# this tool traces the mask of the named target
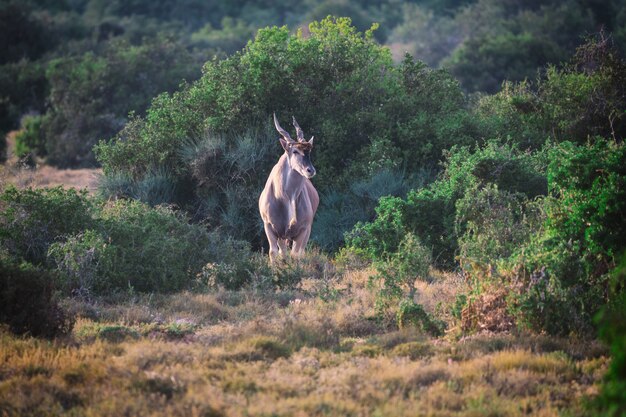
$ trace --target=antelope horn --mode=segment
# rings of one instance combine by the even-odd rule
[[[290,142],[294,142],[293,140],[287,131],[284,130],[280,125],[276,117],[275,113],[274,112],[273,117],[275,126],[278,132],[286,139]]]
[[[302,130],[298,124],[294,116],[292,116],[293,120],[293,126],[296,128],[297,138],[299,142],[304,142],[305,140],[304,134]]]

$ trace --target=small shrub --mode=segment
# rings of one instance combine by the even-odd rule
[[[378,356],[382,353],[382,348],[379,346],[367,344],[360,344],[353,347],[351,351],[351,356],[359,356],[357,357],[363,356],[372,358]]]
[[[60,272],[62,285],[66,292],[71,294],[89,298],[91,293],[101,293],[109,287],[105,279],[107,271],[115,267],[111,263],[114,259],[114,253],[115,247],[107,244],[102,236],[94,230],[87,230],[69,238],[65,241],[52,244],[47,255],[56,262],[56,268]]]
[[[228,347],[228,350],[222,355],[223,359],[235,361],[251,361],[268,360],[273,361],[279,358],[286,358],[290,356],[292,352],[291,348],[286,344],[282,343],[274,337],[268,336],[256,336],[245,340],[233,346]]]
[[[43,116],[25,116],[21,122],[21,130],[15,135],[15,152],[17,157],[22,158],[29,154],[36,155],[42,157],[46,155],[45,141],[41,133],[41,128]]]
[[[464,332],[485,330],[495,332],[500,332],[513,330],[516,325],[516,318],[510,314],[509,309],[508,291],[501,287],[488,287],[488,281],[483,280],[484,287],[481,290],[480,294],[469,298],[466,305],[461,314],[461,325]]]
[[[60,187],[45,189],[18,189],[9,185],[0,195],[0,245],[14,258],[41,265],[45,264],[49,247],[52,243],[63,241],[68,235],[72,235],[91,227],[93,223],[92,217],[94,206],[92,201],[88,197],[86,191],[77,191],[73,189],[65,190]]]
[[[465,307],[468,300],[468,298],[466,294],[457,294],[454,303],[451,307],[451,313],[454,318],[458,320],[460,320],[462,315],[463,308]]]
[[[418,328],[425,332],[434,336],[441,336],[445,329],[445,324],[441,321],[437,320],[432,317],[424,310],[422,306],[409,299],[410,300],[404,300],[399,304],[397,313],[396,314],[396,321],[399,328],[402,329],[409,326],[413,326]]]
[[[119,343],[129,339],[136,339],[139,337],[139,333],[135,330],[129,327],[123,325],[102,323],[87,323],[82,325],[74,332],[77,339],[83,342],[92,342],[95,340],[102,340],[114,343]]]
[[[430,343],[418,342],[408,342],[397,345],[391,350],[391,354],[397,356],[404,356],[408,357],[412,360],[416,360],[432,355],[433,353]]]
[[[286,346],[275,339],[270,337],[259,336],[249,341],[252,347],[261,352],[263,356],[272,360],[284,357],[289,357],[291,353],[290,349]]]
[[[412,233],[408,233],[401,242],[397,251],[386,262],[380,262],[376,263],[377,275],[372,279],[382,281],[376,299],[376,309],[379,315],[384,315],[386,310],[390,308],[396,300],[400,299],[406,293],[411,300],[415,293],[415,279],[428,280],[429,278],[428,273],[432,258],[429,250],[423,246],[417,238]]]
[[[19,266],[0,260],[0,322],[8,324],[10,329],[14,332],[20,334],[28,333],[32,335],[50,338],[70,332],[73,326],[73,318],[69,317],[65,311],[60,308],[54,296],[54,292],[57,278],[53,273],[39,269],[27,264],[23,264]]]
[[[242,259],[240,263],[234,264],[222,262],[210,262],[203,266],[201,272],[195,276],[201,283],[201,285],[206,286],[210,289],[215,290],[221,287],[227,290],[238,290],[250,284],[252,277],[250,269],[244,267],[248,265],[250,260]]]

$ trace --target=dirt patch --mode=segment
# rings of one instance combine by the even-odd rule
[[[18,131],[12,131],[7,136],[7,154],[8,158],[5,164],[0,164],[0,187],[5,184],[12,184],[18,187],[32,187],[36,188],[61,186],[67,188],[87,189],[89,193],[95,193],[100,178],[102,174],[102,169],[98,168],[72,169],[60,169],[40,163],[33,168],[21,163],[14,153],[15,145],[15,135]]]
[[[100,168],[88,169],[59,169],[45,165],[40,165],[35,168],[17,167],[8,165],[0,166],[0,182],[7,184],[12,184],[18,187],[52,187],[61,186],[65,188],[87,189],[89,193],[95,193],[102,171]]]

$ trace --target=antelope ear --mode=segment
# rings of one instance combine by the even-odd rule
[[[307,142],[312,146],[313,146],[314,136],[312,136],[310,140]]]
[[[279,140],[281,144],[281,145],[285,151],[289,151],[290,147],[290,143],[287,139],[280,137]]]

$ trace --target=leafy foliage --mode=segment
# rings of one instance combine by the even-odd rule
[[[18,261],[25,261],[38,265],[45,265],[49,246],[55,242],[62,241],[68,235],[75,234],[92,226],[93,203],[87,198],[86,192],[78,192],[74,189],[66,190],[59,187],[48,189],[27,189],[21,190],[9,185],[0,195],[0,235],[2,248]]]
[[[25,116],[21,121],[22,128],[15,137],[15,152],[17,156],[21,158],[29,154],[45,156],[46,152],[46,145],[40,134],[41,125],[43,121],[43,117],[39,116]]]
[[[539,149],[548,138],[558,142],[573,141],[581,144],[596,136],[611,137],[616,140],[622,140],[626,134],[626,128],[623,109],[626,104],[626,92],[623,87],[626,79],[626,65],[609,37],[602,32],[596,36],[589,38],[586,43],[579,47],[573,59],[560,68],[552,66],[547,69],[545,77],[538,79],[534,85],[528,82],[514,83],[505,83],[501,91],[494,95],[482,97],[479,101],[477,111],[484,129],[493,137],[514,138],[521,146]]]
[[[424,310],[422,306],[416,303],[412,300],[403,300],[399,305],[397,315],[397,323],[399,328],[402,329],[411,326],[416,327],[422,331],[433,336],[441,336],[445,329],[445,323],[439,321],[433,318]]]
[[[612,359],[610,366],[602,385],[600,393],[593,403],[594,409],[598,415],[615,416],[623,416],[626,411],[626,296],[624,289],[624,281],[626,277],[626,256],[622,255],[621,262],[612,273],[612,298],[611,303],[602,309],[595,319],[599,327],[600,338],[610,346]]]
[[[624,249],[623,233],[626,229],[623,214],[626,197],[624,192],[626,152],[623,144],[599,139],[593,144],[579,146],[571,143],[565,143],[551,151],[550,157],[551,163],[547,170],[551,196],[546,198],[544,204],[546,215],[539,234],[532,238],[521,253],[512,260],[522,267],[517,274],[523,283],[528,286],[527,297],[521,295],[521,302],[528,307],[528,301],[539,309],[523,308],[521,314],[527,317],[533,327],[550,328],[554,332],[566,332],[577,324],[575,318],[579,318],[578,324],[589,325],[592,318],[606,301],[608,273],[615,264],[616,258]],[[559,306],[559,315],[570,319],[562,322],[543,311],[543,306]]]
[[[50,109],[41,130],[47,147],[48,160],[51,164],[64,167],[71,166],[92,166],[95,161],[91,149],[99,140],[113,136],[124,124],[129,111],[143,112],[152,98],[160,92],[173,89],[185,78],[193,77],[193,73],[189,68],[192,62],[191,56],[176,43],[166,39],[158,39],[153,42],[135,46],[120,42],[111,43],[99,57],[89,52],[78,58],[62,58],[52,61],[47,68],[46,75],[50,88]]]
[[[139,202],[121,200],[104,206],[97,219],[98,230],[88,230],[51,246],[49,253],[58,269],[64,273],[65,285],[68,290],[80,293],[103,293],[113,290],[124,290],[130,287],[140,292],[171,292],[190,287],[205,264],[209,262],[223,262],[230,265],[232,275],[238,277],[236,289],[247,283],[250,253],[247,246],[241,242],[224,239],[220,235],[208,233],[202,225],[190,225],[184,216],[164,207],[151,208]]]
[[[472,152],[469,147],[455,147],[451,149],[444,164],[444,170],[436,181],[426,186],[409,192],[406,199],[386,197],[380,199],[376,210],[377,218],[371,222],[358,224],[346,236],[348,246],[363,252],[375,259],[382,259],[387,255],[396,251],[401,240],[407,233],[414,233],[426,246],[431,248],[437,265],[452,265],[458,248],[458,238],[464,234],[471,215],[468,210],[473,210],[474,215],[482,215],[482,209],[473,206],[474,202],[470,193],[476,193],[488,186],[495,186],[507,193],[519,194],[521,198],[530,198],[546,193],[546,182],[542,167],[544,159],[541,153],[533,154],[520,151],[515,145],[490,141],[483,147]]]

